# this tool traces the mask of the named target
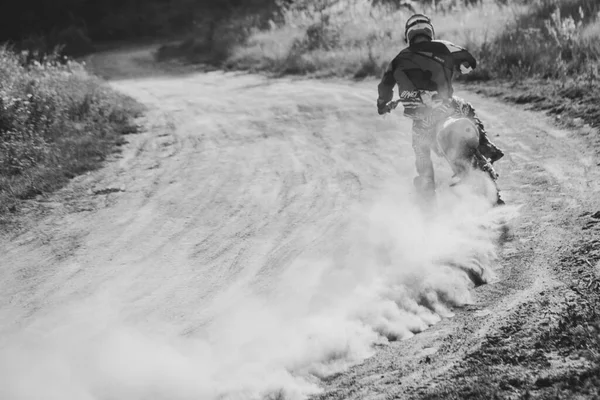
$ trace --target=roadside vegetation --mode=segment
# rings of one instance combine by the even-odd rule
[[[595,128],[600,128],[600,34],[600,2],[593,0],[544,0],[538,2],[525,13],[521,15],[492,41],[476,49],[482,62],[480,72],[474,76],[476,89],[484,94],[501,97],[512,102],[530,105],[532,109],[543,110],[556,117],[556,121],[572,126],[581,127],[587,124]],[[594,135],[590,140],[600,151],[600,137]]]
[[[0,223],[19,209],[20,201],[33,198],[61,187],[72,177],[98,167],[123,139],[123,134],[135,132],[133,118],[141,113],[141,107],[131,99],[117,93],[100,80],[86,72],[82,64],[56,55],[47,55],[40,61],[28,53],[18,54],[3,46],[0,50]]]
[[[467,47],[479,59],[479,66],[473,74],[461,79],[487,94],[506,97],[509,101],[528,104],[561,116],[563,121],[600,126],[600,105],[596,100],[600,95],[600,4],[597,0],[511,0],[453,1],[331,0],[318,2],[305,0],[282,4],[265,21],[265,14],[233,14],[212,27],[200,26],[179,44],[162,46],[157,53],[158,59],[179,58],[196,63],[207,63],[230,69],[245,70],[281,75],[296,74],[321,77],[334,76],[358,78],[379,77],[387,64],[403,46],[403,25],[410,12],[424,12],[432,17],[439,37]]]
[[[413,11],[424,12],[432,17],[438,37],[476,48],[484,46],[489,37],[501,31],[522,7],[516,5],[514,9],[491,0],[484,5],[465,5],[432,7],[430,2],[425,2],[420,6],[391,2],[372,2],[360,0],[334,1],[328,8],[318,7],[312,4],[291,6],[282,10],[280,24],[273,23],[268,30],[261,30],[252,34],[245,43],[235,47],[226,63],[229,67],[281,73],[314,74],[321,76],[347,76],[356,77],[379,76],[394,56],[404,47],[404,23]]]
[[[470,79],[482,80],[497,78],[521,79],[531,77],[562,79],[578,76],[582,79],[598,80],[600,52],[600,23],[598,16],[600,5],[596,0],[517,0],[445,1],[339,0],[313,1],[303,0],[281,5],[265,22],[265,14],[239,16],[233,14],[211,30],[201,25],[180,45],[181,53],[176,53],[172,46],[165,46],[158,55],[164,55],[171,49],[173,54],[207,62],[216,62],[232,68],[283,73],[353,76],[378,76],[393,56],[404,46],[404,23],[411,12],[424,12],[432,17],[438,38],[453,41],[466,47],[481,61],[477,72]],[[215,30],[219,40],[215,40]]]

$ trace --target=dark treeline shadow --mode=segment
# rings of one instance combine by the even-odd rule
[[[104,46],[106,43],[176,37],[200,28],[208,30],[234,15],[245,13],[272,13],[285,2],[274,0],[72,0],[23,0],[11,3],[10,12],[6,9],[0,13],[0,42],[8,42],[18,50],[33,50],[45,53],[53,52],[57,46],[61,46],[61,52],[68,55],[79,56],[93,51],[96,45]]]

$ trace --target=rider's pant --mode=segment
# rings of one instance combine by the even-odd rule
[[[476,114],[474,109],[471,104],[458,97],[454,96],[449,104],[443,108],[435,112],[432,117],[425,119],[415,119],[413,122],[413,128],[412,145],[416,158],[416,168],[418,176],[415,180],[415,184],[417,188],[425,192],[433,192],[435,188],[434,170],[431,155],[432,150],[439,155],[436,138],[438,123],[449,117],[466,117],[470,119],[475,123],[479,130],[480,138],[479,150],[484,157],[488,158],[493,162],[498,160],[503,156],[503,152],[489,140],[483,124]]]

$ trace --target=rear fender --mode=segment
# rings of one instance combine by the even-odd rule
[[[449,118],[444,121],[438,131],[437,140],[439,147],[448,161],[452,163],[469,159],[479,146],[479,132],[477,127],[474,122],[467,118]]]

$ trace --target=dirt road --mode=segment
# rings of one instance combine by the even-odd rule
[[[19,233],[3,235],[0,246],[0,397],[4,399],[182,399],[275,398],[380,399],[412,393],[442,375],[515,307],[558,284],[551,272],[557,248],[577,235],[571,218],[593,207],[600,180],[593,153],[574,135],[552,127],[544,117],[468,93],[457,93],[473,101],[492,136],[508,153],[498,166],[504,198],[514,206],[493,210],[467,193],[458,196],[440,187],[440,214],[426,216],[413,201],[411,188],[414,171],[409,123],[398,115],[380,118],[373,107],[376,82],[319,81],[266,78],[248,74],[159,70],[147,63],[145,51],[97,55],[89,62],[112,77],[111,85],[147,105],[143,133],[128,136],[129,142],[104,169],[72,180],[72,184],[49,198],[32,201]],[[436,160],[441,183],[450,175],[445,164]]]

